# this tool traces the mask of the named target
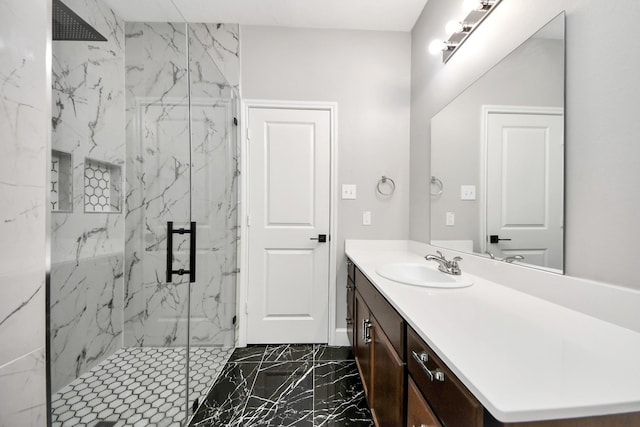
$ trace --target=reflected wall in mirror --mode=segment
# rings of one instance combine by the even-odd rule
[[[431,120],[431,244],[563,273],[564,199],[564,12],[552,20],[466,89]]]

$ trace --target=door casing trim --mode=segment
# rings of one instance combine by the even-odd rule
[[[240,182],[239,213],[240,233],[239,275],[237,283],[237,303],[236,310],[238,323],[236,345],[241,348],[247,346],[248,302],[248,285],[250,229],[247,224],[247,220],[250,210],[248,194],[249,190],[248,147],[248,125],[249,109],[255,108],[321,110],[330,112],[330,190],[329,251],[328,317],[328,345],[336,345],[343,341],[337,337],[336,325],[337,263],[336,257],[337,239],[336,240],[338,195],[337,187],[338,155],[338,126],[337,122],[338,112],[338,102],[332,102],[294,101],[276,100],[244,99],[242,103],[240,126]]]

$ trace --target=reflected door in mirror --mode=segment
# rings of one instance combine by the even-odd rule
[[[537,107],[528,112],[525,107],[516,113],[500,111],[488,111],[486,115],[487,179],[487,235],[498,235],[500,240],[492,243],[487,236],[487,250],[497,256],[502,257],[522,255],[525,263],[555,269],[562,269],[563,213],[563,114],[561,109]]]

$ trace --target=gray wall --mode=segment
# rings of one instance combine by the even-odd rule
[[[443,24],[459,13],[459,4],[446,0],[429,0],[412,33],[411,154],[411,182],[410,235],[412,239],[426,242],[429,238],[429,208],[428,191],[430,139],[429,119],[472,82],[562,10],[567,11],[566,56],[566,274],[640,289],[640,272],[633,269],[640,251],[640,225],[637,214],[640,203],[638,184],[640,180],[640,123],[637,106],[640,92],[637,76],[640,65],[640,42],[635,24],[640,16],[640,2],[629,0],[610,2],[591,0],[541,0],[534,2],[503,2],[446,65],[426,51],[431,39],[442,38]]]
[[[0,369],[0,426],[32,426],[46,424],[45,347],[45,279],[46,215],[47,143],[50,133],[50,72],[46,63],[47,39],[51,21],[50,1],[0,0],[0,106],[0,265]]]
[[[337,328],[345,327],[345,307],[346,266],[344,256],[344,238],[375,239],[404,239],[408,237],[409,195],[409,174],[407,169],[409,149],[410,43],[410,35],[406,33],[318,30],[241,26],[241,85],[243,99],[301,100],[306,101],[332,101],[338,103],[338,184],[357,184],[357,200],[340,200],[338,206],[337,243],[338,288],[337,297]],[[397,188],[392,198],[385,200],[376,197],[375,187],[382,174],[394,178]],[[372,226],[362,226],[362,213],[365,209],[372,212]]]

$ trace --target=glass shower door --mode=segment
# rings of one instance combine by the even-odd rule
[[[235,330],[237,258],[237,183],[238,171],[236,134],[236,98],[235,89],[229,85],[211,57],[213,52],[207,40],[214,31],[211,24],[189,24],[189,55],[191,150],[191,217],[198,225],[196,250],[197,276],[191,287],[190,310],[190,339],[189,400],[191,405],[202,402],[212,382],[220,371],[235,342]]]
[[[191,230],[192,212],[191,176],[192,167],[189,114],[189,72],[187,26],[183,23],[126,23],[127,144],[126,241],[125,294],[124,299],[124,347],[136,352],[146,360],[148,380],[140,382],[145,405],[151,405],[147,413],[142,412],[143,419],[160,426],[178,426],[185,424],[188,413],[188,369],[190,273],[193,269],[191,258],[191,235],[184,230]]]
[[[211,30],[204,24],[140,23],[127,25],[127,32],[133,35],[127,46],[127,53],[138,45],[143,54],[134,56],[136,63],[128,64],[128,94],[133,94],[128,122],[132,132],[128,137],[128,168],[127,261],[125,303],[125,346],[153,347],[161,361],[155,362],[162,375],[168,371],[176,383],[171,385],[169,417],[156,423],[162,426],[184,424],[197,405],[203,401],[212,382],[220,371],[235,342],[235,296],[237,223],[237,150],[235,126],[235,93],[217,68],[201,38]]]

